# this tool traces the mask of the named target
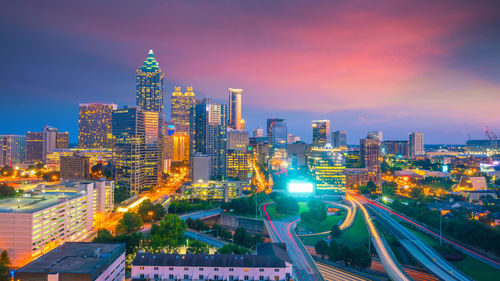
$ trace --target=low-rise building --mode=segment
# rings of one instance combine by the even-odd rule
[[[90,179],[90,174],[91,170],[90,163],[90,158],[83,156],[62,156],[60,159],[60,175],[61,179]]]
[[[193,199],[202,200],[228,201],[242,196],[242,191],[245,186],[248,185],[248,182],[240,181],[199,181],[195,182],[189,183],[184,184],[181,188],[181,194],[180,198],[189,200]]]
[[[379,186],[381,185],[381,176],[380,172],[373,170],[372,170],[365,168],[348,168],[345,170],[346,176],[346,186],[349,187],[354,187],[362,185],[366,185],[369,181],[375,182],[374,183]]]
[[[23,281],[38,281],[42,280],[53,281],[64,281],[68,280],[75,281],[121,281],[125,280],[125,243],[74,243],[68,242],[58,247],[46,254],[24,266],[16,271],[14,280]]]
[[[292,276],[292,264],[288,261],[284,260],[278,256],[266,255],[229,255],[217,254],[213,255],[201,254],[188,254],[184,255],[159,253],[155,254],[151,253],[138,253],[132,263],[132,281],[151,280],[229,280],[250,280],[281,281],[290,280]]]

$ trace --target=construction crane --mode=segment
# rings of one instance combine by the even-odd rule
[[[490,144],[491,148],[496,149],[498,145],[498,139],[495,133],[491,131],[490,131],[488,127],[485,128],[485,133],[490,142]]]

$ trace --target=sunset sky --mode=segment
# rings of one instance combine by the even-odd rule
[[[99,102],[116,103],[120,106],[135,104],[135,71],[145,58],[148,50],[153,49],[162,69],[166,74],[165,104],[169,105],[169,98],[174,86],[193,86],[198,97],[212,97],[217,101],[227,103],[227,88],[243,88],[243,115],[249,131],[258,126],[265,127],[266,117],[279,117],[287,119],[289,131],[311,142],[311,120],[316,119],[331,119],[333,130],[347,130],[349,144],[357,143],[368,131],[379,130],[384,131],[384,139],[407,139],[409,131],[424,131],[426,143],[464,143],[468,132],[474,138],[484,138],[483,130],[487,125],[500,136],[500,1],[235,1],[23,1],[3,1],[0,10],[0,93],[2,99],[0,134],[24,134],[27,130],[38,131],[46,124],[70,131],[71,141],[76,142],[78,130],[78,103]]]

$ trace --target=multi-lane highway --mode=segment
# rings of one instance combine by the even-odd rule
[[[361,207],[364,202],[377,216],[377,220],[392,232],[399,240],[402,246],[406,248],[409,253],[425,268],[439,278],[443,280],[471,280],[470,278],[461,272],[448,262],[438,253],[432,248],[422,241],[413,233],[407,229],[398,222],[389,216],[387,212],[378,208],[373,207],[373,204],[366,204],[370,201],[365,200],[361,197],[356,197]]]
[[[379,233],[371,219],[370,215],[366,209],[357,197],[352,198],[358,206],[360,210],[364,217],[364,219],[376,250],[380,258],[386,272],[392,280],[408,281],[411,280],[410,278],[402,268],[395,257],[392,251],[383,238]]]
[[[287,251],[292,261],[294,268],[294,275],[296,280],[303,281],[320,281],[324,280],[321,274],[316,267],[313,260],[296,235],[293,229],[298,220],[298,217],[289,218],[284,220],[276,221],[271,220],[266,208],[271,203],[263,204],[262,211],[263,215],[266,219],[264,220],[272,241],[278,243],[285,243],[287,246]]]
[[[345,270],[340,269],[320,262],[316,262],[316,265],[323,277],[326,281],[334,281],[338,280],[353,281],[364,281],[371,280],[360,276],[359,276]]]

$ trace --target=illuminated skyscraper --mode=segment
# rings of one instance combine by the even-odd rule
[[[367,139],[375,139],[379,141],[379,143],[382,143],[383,141],[383,132],[381,131],[372,131],[367,134]]]
[[[267,136],[270,150],[269,151],[270,157],[273,158],[277,152],[286,158],[287,140],[287,129],[285,119],[272,118],[267,120]],[[284,150],[285,154],[286,155],[282,155]]]
[[[251,169],[249,165],[250,154],[246,150],[242,150],[236,149],[237,150],[229,149],[227,152],[227,177],[230,178],[240,180],[247,180],[252,177]]]
[[[336,132],[332,133],[332,146],[335,148],[347,148],[347,140],[346,131],[334,131]]]
[[[43,159],[43,133],[41,132],[27,132],[26,137],[26,154],[25,158],[27,163],[41,162]]]
[[[161,119],[159,118],[160,112],[152,111],[145,111],[138,107],[130,107],[113,111],[112,116],[112,131],[115,142],[116,155],[114,163],[115,167],[115,176],[116,186],[122,188],[129,194],[137,194],[140,190],[158,187],[158,183],[160,163],[160,144],[162,140],[160,135],[161,131],[160,128]]]
[[[188,133],[190,125],[190,109],[194,106],[195,102],[195,95],[192,87],[187,87],[187,91],[183,94],[181,91],[181,87],[175,87],[175,89],[171,96],[171,119],[174,124],[177,133]]]
[[[380,171],[380,142],[376,139],[360,139],[360,159],[362,167],[366,168],[372,171]]]
[[[323,147],[328,143],[330,143],[330,121],[328,120],[314,120],[312,124],[313,132],[313,146],[319,147]]]
[[[0,166],[4,166],[6,165],[12,167],[19,163],[23,163],[25,159],[26,143],[26,136],[22,135],[0,135]]]
[[[425,154],[424,145],[424,136],[422,132],[413,132],[409,134],[409,151],[410,157],[414,157],[423,155]]]
[[[194,106],[191,112],[191,154],[190,152],[191,157],[199,153],[210,156],[210,177],[213,179],[221,179],[226,177],[227,123],[227,106],[214,103],[208,98],[207,98]]]
[[[43,140],[42,153],[43,163],[44,161],[45,163],[47,154],[49,154],[54,149],[58,147],[56,147],[57,139],[57,128],[52,127],[47,125],[46,124],[43,128]]]
[[[241,130],[236,130],[228,129],[227,138],[227,149],[230,150],[235,150],[246,151],[247,148],[249,144],[249,134],[247,131]]]
[[[264,132],[263,128],[259,127],[258,127],[253,130],[253,137],[256,138],[260,138],[264,137]]]
[[[56,148],[60,149],[61,148],[69,148],[69,133],[67,132],[57,132],[56,137]]]
[[[234,129],[238,130],[242,130],[242,115],[241,111],[242,99],[241,94],[242,96],[242,89],[235,89],[229,88],[229,126]]]
[[[164,82],[163,80],[164,74],[161,70],[158,63],[155,58],[152,50],[150,50],[146,59],[141,67],[137,69],[136,90],[136,105],[147,111],[154,111],[163,112],[164,106],[163,100],[164,88]]]
[[[88,104],[79,104],[79,125],[78,146],[81,148],[112,148],[112,134],[111,130],[112,120],[111,121],[112,111],[117,109],[117,104],[86,103]]]
[[[323,147],[315,147],[313,146],[307,156],[307,164],[309,169],[315,178],[316,186],[316,194],[323,195],[330,195],[341,194],[345,192],[346,179],[345,176],[345,160],[343,155],[339,149],[335,149],[329,143]]]

